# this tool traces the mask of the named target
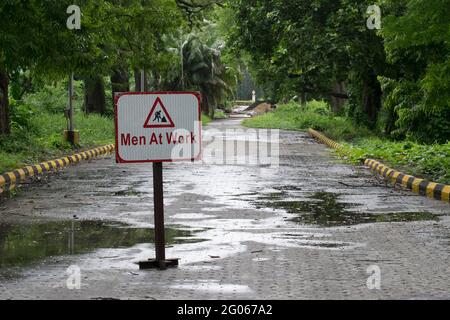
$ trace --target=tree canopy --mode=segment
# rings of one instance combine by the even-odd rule
[[[200,90],[203,94],[203,112],[213,115],[216,107],[235,95],[234,90],[241,76],[248,70],[262,88],[268,100],[285,101],[296,98],[304,104],[308,99],[318,98],[330,101],[334,112],[397,139],[408,137],[426,142],[447,141],[450,131],[450,75],[449,21],[450,5],[448,0],[373,0],[109,0],[102,1],[82,0],[77,2],[82,12],[81,30],[70,30],[66,27],[68,0],[7,0],[0,4],[0,133],[9,133],[9,98],[19,99],[39,82],[60,81],[73,72],[77,79],[83,80],[85,93],[85,112],[104,113],[116,91],[129,91],[133,82],[140,89],[140,70],[146,71],[145,85],[148,90]],[[369,28],[367,22],[375,4],[380,7],[379,29]],[[105,92],[111,90],[111,100],[106,99]]]
[[[253,73],[275,100],[308,94],[314,97],[347,99],[346,109],[334,108],[336,112],[343,112],[357,121],[370,127],[381,126],[385,132],[396,137],[412,135],[425,141],[442,141],[448,138],[450,127],[449,122],[448,77],[449,2],[444,0],[428,0],[377,1],[382,13],[380,30],[367,29],[368,9],[374,1],[346,0],[339,1],[317,0],[230,0],[229,4],[235,14],[235,24],[232,28],[228,44],[248,56]]]

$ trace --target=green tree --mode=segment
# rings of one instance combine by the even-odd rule
[[[379,2],[388,14],[383,21],[383,27],[380,33],[383,36],[388,60],[391,65],[390,70],[382,79],[383,88],[385,92],[384,110],[387,115],[385,122],[386,131],[396,137],[403,137],[407,136],[426,142],[447,142],[450,136],[450,25],[449,21],[450,11],[450,2],[443,0],[404,0],[400,1],[384,0]]]
[[[1,45],[0,50],[0,134],[8,134],[10,130],[9,107],[9,81],[15,74],[30,70],[35,77],[57,80],[67,76],[71,72],[83,73],[91,69],[93,65],[99,65],[107,60],[99,46],[99,39],[105,40],[104,34],[96,32],[100,30],[99,25],[91,18],[102,12],[105,5],[91,0],[80,1],[80,5],[83,9],[83,24],[81,30],[69,30],[66,25],[67,18],[66,9],[73,2],[68,0],[40,0],[28,1],[13,0],[0,2],[0,41]]]
[[[381,92],[377,77],[383,71],[385,58],[381,38],[373,31],[366,28],[366,10],[371,1],[349,0],[336,1],[318,0],[245,0],[230,0],[229,3],[236,13],[236,25],[233,29],[229,44],[247,52],[252,58],[251,62],[260,81],[266,83],[266,87],[276,99],[296,95],[304,102],[307,94],[311,96],[349,98],[352,103],[351,114],[356,118],[370,125],[374,125],[381,105]],[[349,87],[349,94],[343,92],[344,87]],[[339,92],[332,91],[336,87],[340,88]]]

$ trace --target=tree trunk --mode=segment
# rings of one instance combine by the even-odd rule
[[[123,66],[118,66],[118,67],[114,69],[112,74],[111,76],[112,96],[113,100],[111,101],[114,101],[115,95],[116,93],[123,92],[129,92],[130,90],[129,75],[128,68],[127,68]]]
[[[341,111],[343,106],[347,100],[347,99],[339,97],[341,96],[345,96],[346,94],[346,89],[345,82],[343,81],[337,81],[333,86],[332,90],[331,101],[331,106],[333,113],[337,114]]]
[[[375,127],[378,115],[378,113],[381,108],[381,98],[382,92],[381,87],[375,75],[370,75],[364,80],[363,89],[363,93],[362,100],[365,112],[369,121],[370,127]]]
[[[134,91],[137,92],[141,92],[141,72],[140,70],[135,68],[133,71],[134,71],[135,86]]]
[[[386,123],[384,129],[386,134],[389,135],[393,132],[396,127],[395,124],[398,119],[398,117],[397,113],[393,112],[395,111],[391,109],[387,112],[389,112],[389,114],[387,117]]]
[[[210,108],[209,113],[209,117],[212,119],[214,119],[215,113],[215,107],[211,107],[213,108]]]
[[[305,107],[307,103],[307,93],[304,91],[302,91],[300,95],[300,99],[299,97],[300,101],[301,107]]]
[[[154,71],[156,72],[153,72],[153,88],[157,91],[163,90],[167,90],[167,88],[161,88],[161,76],[159,72],[158,71]],[[150,82],[149,79],[148,81]]]
[[[85,113],[87,114],[91,113],[106,114],[106,105],[104,79],[100,76],[91,76],[93,77],[88,77],[84,79],[85,89],[85,97],[84,101],[85,105]]]
[[[209,103],[207,95],[202,93],[201,109],[202,111],[205,115],[209,115]]]
[[[8,90],[9,84],[9,80],[8,75],[4,69],[0,68],[0,135],[10,134],[10,126],[9,109]]]

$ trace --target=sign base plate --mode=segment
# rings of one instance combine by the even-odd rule
[[[168,268],[169,267],[177,267],[179,264],[179,260],[178,258],[174,258],[172,259],[167,259],[162,261],[158,261],[155,259],[150,259],[146,261],[141,261],[137,264],[139,264],[139,269],[143,270],[148,269],[159,269],[164,270]]]

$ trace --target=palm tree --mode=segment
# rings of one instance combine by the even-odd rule
[[[230,90],[227,84],[234,80],[227,73],[227,68],[221,60],[220,44],[214,44],[211,46],[204,44],[196,34],[190,34],[175,41],[177,48],[172,47],[170,51],[175,55],[179,57],[180,63],[174,64],[172,68],[165,76],[165,81],[164,85],[167,89],[188,90],[197,90],[201,92],[202,96],[202,112],[213,117],[215,109],[223,101]]]

